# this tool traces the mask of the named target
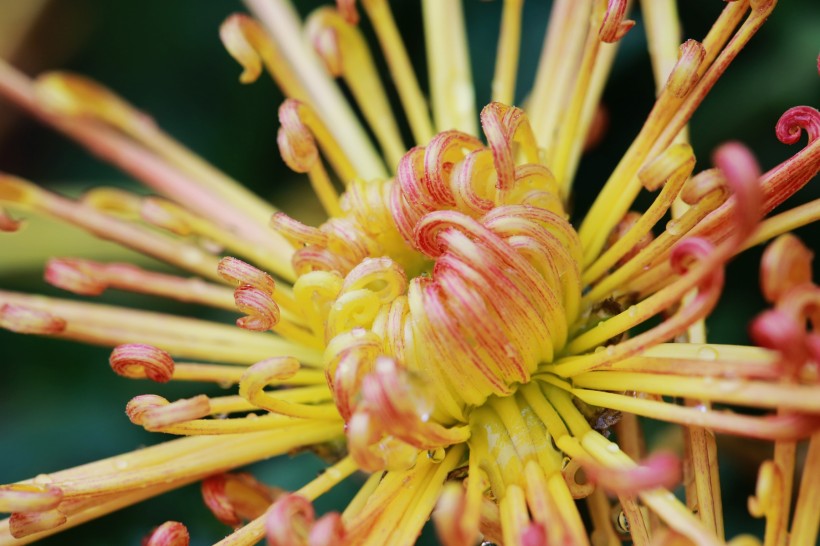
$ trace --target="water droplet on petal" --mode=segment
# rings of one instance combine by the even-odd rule
[[[444,447],[440,447],[433,450],[427,450],[427,456],[429,460],[435,463],[439,463],[443,461],[445,457],[446,453]]]
[[[114,465],[117,470],[124,470],[129,467],[129,463],[127,460],[123,459],[118,459],[114,461]]]
[[[726,393],[733,392],[739,390],[742,386],[742,381],[738,380],[723,380],[719,385],[719,391]]]
[[[704,346],[699,349],[697,354],[699,359],[704,360],[708,360],[712,361],[717,360],[719,354],[717,350],[713,347],[709,346]]]
[[[666,225],[666,231],[671,235],[676,236],[681,235],[683,231],[683,227],[679,220],[674,219],[669,221]]]
[[[33,479],[33,483],[39,485],[48,485],[53,483],[53,479],[47,474],[39,474]]]
[[[618,445],[614,443],[608,443],[606,447],[607,451],[611,452],[612,453],[616,453],[620,451],[620,449]]]

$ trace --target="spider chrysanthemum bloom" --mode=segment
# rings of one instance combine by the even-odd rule
[[[283,0],[247,0],[259,19],[233,14],[219,31],[227,50],[242,64],[245,84],[267,69],[289,98],[280,108],[279,153],[291,169],[306,174],[329,219],[319,226],[305,225],[264,203],[174,141],[143,114],[96,83],[72,74],[50,73],[31,81],[6,64],[0,65],[0,93],[142,180],[164,198],[98,188],[74,202],[7,174],[0,178],[0,204],[48,213],[198,275],[193,279],[123,265],[60,257],[48,261],[44,277],[55,286],[90,297],[113,287],[243,312],[236,325],[0,291],[0,325],[12,330],[114,346],[109,364],[124,377],[237,385],[236,396],[197,395],[174,401],[152,393],[135,397],[125,407],[130,421],[151,431],[186,436],[124,455],[0,488],[0,510],[9,512],[0,540],[13,544],[33,540],[199,479],[205,502],[219,520],[237,529],[220,544],[332,544],[412,544],[432,513],[441,541],[451,546],[487,540],[508,545],[616,543],[626,536],[636,544],[721,544],[725,539],[713,432],[769,440],[775,455],[761,466],[757,493],[748,508],[766,520],[766,543],[810,544],[817,538],[820,461],[817,313],[818,289],[811,281],[811,251],[785,232],[817,219],[817,202],[761,220],[820,170],[820,114],[809,106],[789,109],[777,124],[777,137],[793,145],[805,131],[809,142],[791,158],[763,174],[742,144],[728,143],[714,152],[713,167],[694,174],[695,159],[684,126],[709,90],[774,9],[774,1],[729,2],[705,39],[678,44],[674,3],[649,0],[642,5],[658,81],[658,99],[643,127],[583,218],[572,218],[568,204],[581,151],[596,132],[596,110],[616,44],[633,26],[626,1],[568,0],[555,2],[534,86],[522,106],[512,106],[520,36],[521,2],[505,1],[491,103],[476,112],[460,1],[426,0],[422,5],[429,56],[430,102],[422,95],[386,0],[363,0],[410,127],[415,146],[406,148],[351,1],[319,9],[302,24]],[[724,266],[738,251],[774,238],[762,261],[763,294],[774,308],[754,320],[751,332],[759,347],[706,345],[702,321],[715,306],[724,283]],[[282,491],[231,469],[306,447],[328,458],[329,469],[296,491]],[[645,452],[639,416],[686,426],[684,456]],[[339,512],[316,517],[312,501],[358,470],[369,474],[358,495]],[[187,544],[185,526],[169,521],[151,532],[148,545]],[[342,78],[383,154],[378,155],[328,74]],[[800,483],[795,483],[796,442],[811,437]],[[643,189],[657,194],[642,212],[629,210]],[[16,231],[16,213],[2,213],[0,228]],[[685,502],[671,494],[686,475]]]

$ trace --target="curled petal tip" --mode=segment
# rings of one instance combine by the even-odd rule
[[[693,205],[697,203],[702,199],[713,192],[720,191],[724,196],[728,196],[728,188],[726,180],[720,169],[715,168],[702,171],[688,180],[685,184],[680,195],[682,200],[689,205]]]
[[[147,378],[160,383],[169,382],[174,372],[174,362],[170,354],[156,347],[142,344],[125,344],[117,347],[113,350],[109,358],[109,363],[114,372],[121,376],[131,378]]]
[[[152,395],[141,395],[132,399],[126,406],[126,413],[132,422],[147,429],[156,429],[204,417],[210,413],[210,402],[207,396],[199,395],[189,399],[181,399],[171,403],[163,397]]]
[[[311,245],[326,246],[328,242],[328,235],[315,227],[306,225],[296,220],[281,212],[277,212],[272,215],[270,223],[271,228],[281,234],[290,241],[296,245],[300,246],[305,245]]]
[[[247,315],[236,320],[237,326],[251,331],[265,331],[271,329],[279,322],[280,314],[280,309],[269,293],[252,286],[244,285],[237,288],[234,292],[235,304],[240,311]]]
[[[142,546],[188,546],[190,542],[190,537],[187,529],[185,525],[179,522],[172,521],[168,521],[156,528],[151,534],[142,541]]]
[[[755,493],[755,496],[748,498],[748,508],[751,515],[758,518],[763,517],[769,517],[774,513],[781,509],[778,500],[782,495],[783,477],[779,468],[772,460],[763,461],[759,469]]]
[[[680,274],[685,273],[691,266],[692,261],[698,261],[704,259],[708,254],[714,250],[714,245],[704,238],[698,237],[691,237],[681,241],[673,248],[670,260],[672,266],[675,271]]]
[[[662,487],[669,489],[673,489],[681,482],[682,476],[681,464],[679,458],[671,453],[660,452],[652,455],[635,467],[629,468],[612,468],[594,465],[585,468],[588,478],[609,491],[621,495],[633,495],[642,491]]]
[[[219,263],[217,267],[217,272],[221,277],[235,286],[240,287],[246,285],[254,287],[270,295],[274,294],[275,288],[275,282],[271,276],[255,267],[247,263],[232,257],[225,257]]]
[[[243,375],[240,381],[240,395],[246,398],[253,398],[256,393],[260,391],[271,382],[285,380],[291,377],[301,368],[298,360],[292,357],[274,357],[259,362],[249,367]]]
[[[257,80],[262,70],[262,61],[257,49],[255,36],[263,32],[256,21],[243,14],[232,14],[221,24],[219,33],[221,40],[228,53],[244,68],[239,81],[246,84]]]
[[[0,307],[0,327],[19,333],[29,334],[48,335],[57,334],[65,330],[67,324],[65,320],[50,313],[24,306],[12,304],[2,304]]]
[[[339,30],[331,25],[326,25],[321,23],[318,18],[311,18],[306,27],[307,32],[314,49],[323,62],[329,74],[335,77],[339,77],[343,75],[344,65],[344,57],[339,42]]]
[[[248,473],[227,473],[210,477],[202,482],[201,490],[205,504],[220,522],[233,527],[238,527],[244,521],[250,521],[262,515],[278,497],[282,495],[282,490],[268,486],[258,481]]]
[[[281,126],[277,135],[277,142],[281,156],[290,169],[296,172],[303,173],[308,172],[318,161],[318,150],[313,135],[308,127],[303,122],[301,118],[301,110],[308,107],[296,99],[286,99],[279,108],[279,118]]]
[[[814,108],[807,106],[797,106],[788,110],[781,116],[776,125],[776,136],[783,144],[794,144],[799,141],[802,131],[805,131],[808,136],[809,143],[814,142],[820,135],[820,112]]]
[[[265,523],[267,538],[269,546],[293,546],[305,544],[306,535],[313,526],[315,519],[315,512],[312,503],[305,497],[295,494],[288,494],[274,503],[268,512]]]

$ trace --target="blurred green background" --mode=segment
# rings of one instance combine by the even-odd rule
[[[50,2],[20,49],[4,52],[29,73],[56,68],[80,72],[98,79],[156,118],[168,132],[287,212],[304,219],[319,219],[319,206],[310,199],[300,199],[308,181],[287,171],[276,151],[277,109],[283,97],[266,76],[250,87],[238,84],[239,66],[223,51],[216,29],[228,14],[244,9],[238,0],[207,2],[195,0],[144,0],[140,1],[76,0]],[[128,422],[123,410],[126,402],[136,394],[155,393],[171,399],[201,392],[200,385],[160,385],[117,378],[108,368],[108,349],[0,332],[0,484],[106,457],[160,440]],[[701,168],[708,168],[710,151],[723,141],[737,138],[753,148],[765,170],[794,153],[775,139],[774,124],[785,109],[802,103],[818,107],[820,84],[816,68],[820,31],[820,4],[807,1],[784,2],[716,87],[692,121],[692,142]],[[72,195],[102,184],[136,188],[134,182],[0,101],[0,168]],[[654,92],[641,22],[624,40],[604,100],[611,117],[606,139],[582,162],[575,198],[576,212],[582,213],[637,131],[651,106]],[[191,486],[48,539],[43,544],[136,544],[153,527],[169,519],[188,524],[193,544],[210,544],[228,532],[203,506],[197,486]],[[35,223],[27,235],[0,234],[0,287],[57,294],[41,280],[41,262],[50,255],[101,254],[124,258],[108,247],[72,247],[73,237],[62,231],[44,238]],[[730,265],[727,293],[707,324],[713,341],[743,343],[749,318],[764,306],[757,287],[758,248]],[[465,0],[478,105],[488,102],[501,2]],[[727,517],[731,535],[753,524],[745,516],[746,497],[752,492],[753,463],[766,452],[722,440]],[[549,10],[549,1],[531,0],[526,2],[518,100],[531,85]],[[299,456],[295,462],[284,458],[256,465],[253,470],[263,481],[294,489],[312,478],[322,465],[312,456]],[[418,2],[392,2],[407,45],[425,88],[423,39]],[[682,8],[686,37],[701,39],[724,4],[721,0],[687,0]],[[203,314],[203,310],[125,294],[110,294],[107,301],[174,312]],[[353,493],[362,479],[355,477],[317,504],[322,511],[337,506]],[[819,197],[816,182],[791,203]],[[20,0],[0,0],[1,19]],[[297,2],[303,14],[324,2]],[[800,230],[806,240],[818,236],[817,228]],[[229,316],[207,312],[215,318],[230,320]],[[367,21],[363,29],[373,38]]]

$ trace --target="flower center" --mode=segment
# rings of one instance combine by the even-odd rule
[[[580,244],[573,228],[566,220],[554,178],[538,162],[538,151],[527,121],[521,110],[493,103],[482,111],[482,121],[489,145],[456,130],[438,134],[426,148],[416,147],[401,159],[396,179],[383,183],[352,182],[340,201],[343,214],[332,218],[320,228],[307,228],[281,216],[276,227],[293,238],[300,238],[299,230],[309,230],[308,244],[296,252],[293,263],[299,277],[294,294],[315,310],[316,322],[323,322],[327,344],[328,376],[343,415],[350,416],[362,378],[373,369],[376,355],[389,355],[400,367],[427,380],[424,389],[433,394],[433,420],[444,423],[466,422],[470,408],[482,405],[490,396],[509,396],[535,372],[539,363],[548,362],[566,345],[568,329],[577,316],[580,297]]]

